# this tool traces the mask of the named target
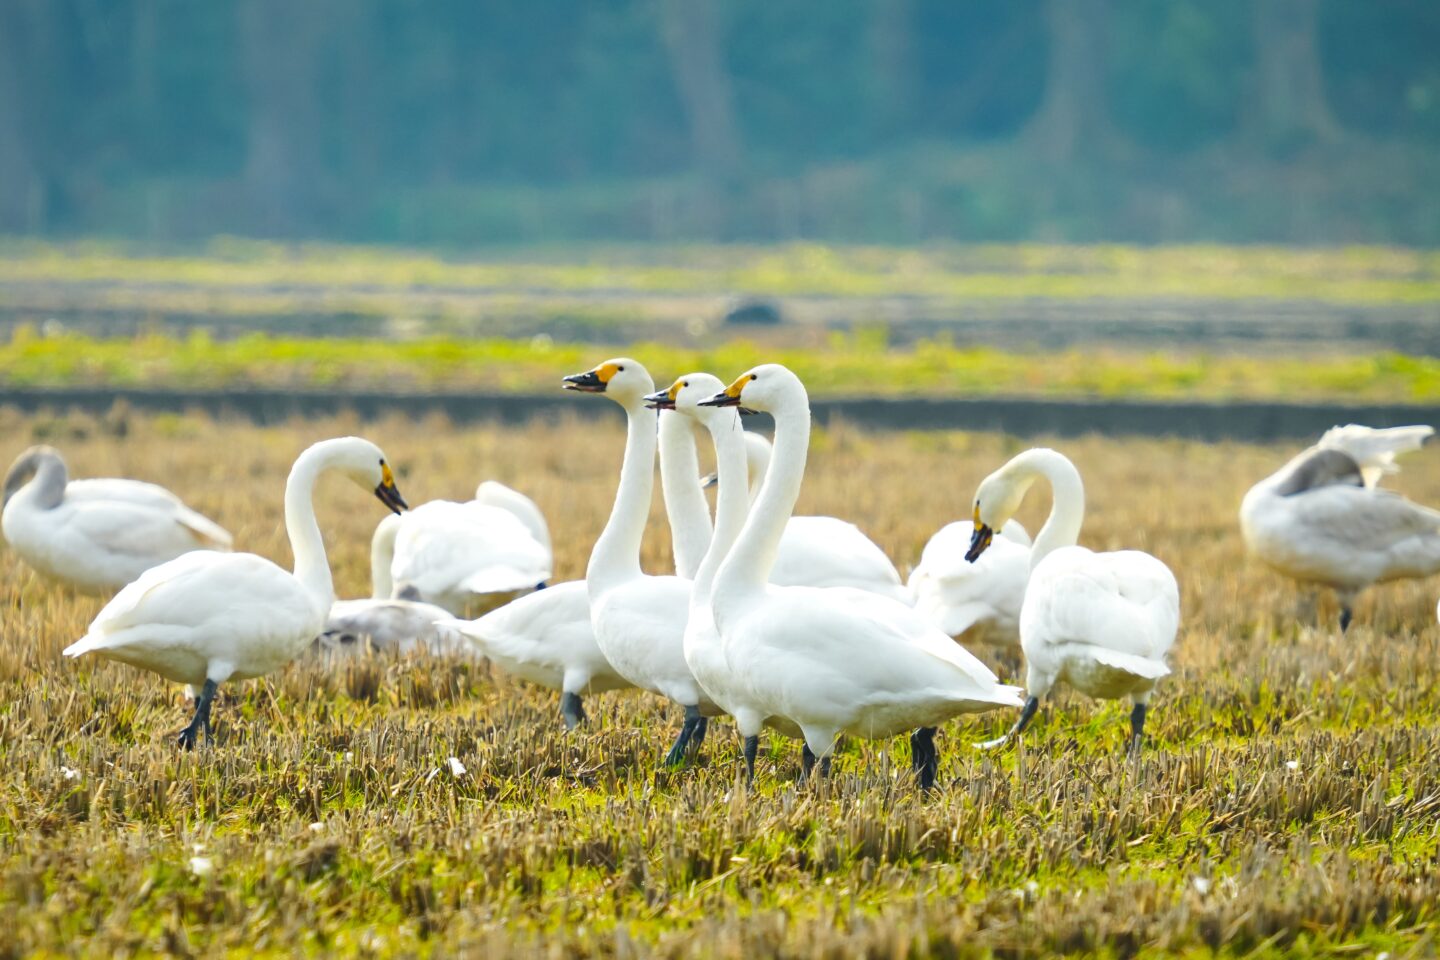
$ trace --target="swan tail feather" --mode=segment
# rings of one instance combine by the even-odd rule
[[[1171,670],[1164,662],[1150,658],[1097,647],[1092,650],[1092,657],[1099,663],[1146,679],[1157,680],[1169,674]]]

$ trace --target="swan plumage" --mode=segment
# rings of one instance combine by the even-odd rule
[[[4,486],[3,532],[12,549],[41,574],[69,584],[82,593],[99,594],[119,589],[156,565],[196,550],[230,551],[232,536],[218,524],[186,506],[177,496],[159,485],[127,479],[69,480],[64,460],[52,447],[38,446],[26,450],[9,469]]]
[[[912,603],[915,597],[886,553],[855,524],[835,517],[803,515],[790,517],[778,547],[769,582],[779,586],[852,587],[883,595],[907,604]],[[757,496],[773,455],[772,445],[765,436],[748,430],[744,435],[747,468],[752,501]]]
[[[934,534],[923,549],[920,560],[909,576],[908,585],[915,599],[915,609],[951,637],[1018,645],[1020,612],[1029,575],[1031,537],[1021,524],[1013,520],[1006,523],[988,550],[973,564],[964,559],[976,531],[972,520],[950,522]]]
[[[682,638],[688,621],[691,581],[679,577],[646,575],[640,567],[639,554],[653,490],[657,437],[657,415],[647,407],[646,396],[655,390],[652,376],[638,361],[616,357],[586,372],[565,377],[566,389],[601,394],[619,404],[626,413],[627,437],[615,502],[605,528],[592,549],[586,576],[591,620],[597,645],[618,674],[635,686],[670,699],[683,707],[686,720],[666,760],[676,764],[705,737],[706,717],[721,712],[700,686],[685,661]],[[698,485],[694,470],[689,481]]]
[[[875,739],[912,729],[913,762],[922,786],[933,784],[938,760],[932,741],[936,725],[958,715],[1021,704],[1018,688],[1001,685],[989,669],[903,602],[855,588],[780,587],[767,583],[785,525],[801,489],[809,440],[810,416],[808,397],[799,379],[782,365],[768,364],[751,369],[705,405],[740,406],[772,413],[776,424],[774,459],[742,532],[720,567],[710,602],[729,668],[748,694],[749,704],[734,715],[748,749],[767,716],[782,716],[800,727],[810,751],[821,759],[829,755],[840,732]]]
[[[1319,441],[1247,491],[1240,510],[1241,531],[1249,551],[1268,566],[1296,580],[1333,588],[1340,598],[1342,631],[1350,625],[1355,598],[1367,585],[1396,579],[1425,577],[1440,571],[1440,513],[1377,486],[1383,475],[1396,472],[1395,455],[1417,449],[1435,432],[1428,425],[1375,429],[1353,424],[1328,430]]]
[[[318,442],[302,453],[292,468],[285,489],[285,522],[295,559],[293,573],[256,554],[195,551],[152,568],[121,590],[95,617],[85,636],[62,651],[67,658],[92,653],[148,670],[177,683],[203,686],[191,724],[180,735],[181,746],[192,747],[201,729],[208,735],[210,709],[218,683],[261,676],[284,666],[309,646],[321,629],[334,599],[332,579],[311,499],[319,474],[337,470],[370,489],[393,511],[405,508],[383,453],[367,440],[351,437]]]
[[[1010,520],[1034,481],[1044,477],[1052,488],[1052,512],[1031,547],[1029,579],[1021,609],[1019,627],[1027,674],[1025,708],[1010,733],[983,746],[997,746],[1023,731],[1043,698],[1059,682],[1097,699],[1132,698],[1131,750],[1140,748],[1147,702],[1155,683],[1170,672],[1166,659],[1179,627],[1179,589],[1171,570],[1157,558],[1140,551],[1095,552],[1076,545],[1084,515],[1084,490],[1080,474],[1069,460],[1054,450],[1039,448],[1022,452],[982,482],[977,492],[971,548],[966,556],[971,561],[994,547],[994,531]]]
[[[490,606],[532,589],[550,578],[553,560],[548,543],[540,540],[528,522],[509,508],[489,502],[433,500],[420,505],[400,520],[391,568],[395,596],[434,604],[458,615],[472,602]]]

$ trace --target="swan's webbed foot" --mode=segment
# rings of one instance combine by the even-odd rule
[[[583,707],[581,698],[578,694],[570,692],[563,692],[561,703],[561,711],[567,730],[574,730],[588,718]]]
[[[974,744],[977,749],[987,750],[1002,746],[1023,732],[1033,718],[1038,708],[1039,701],[1038,696],[1030,696],[1024,705],[1020,716],[1010,730],[1000,738]]]
[[[817,761],[817,757],[807,743],[802,743],[802,770],[804,779],[809,779]],[[825,757],[819,759],[820,773],[821,778],[829,778],[831,766],[831,757],[828,753]]]
[[[210,715],[211,707],[217,688],[215,681],[207,679],[200,694],[196,699],[196,706],[191,723],[177,734],[177,743],[184,751],[193,749],[203,731],[207,743],[212,742]]]
[[[916,774],[922,790],[927,791],[933,786],[938,770],[938,752],[934,743],[935,727],[923,727],[916,730],[911,736],[912,758],[912,769]]]
[[[747,783],[753,785],[755,777],[755,768],[758,751],[759,739],[758,735],[752,735],[744,738],[743,745],[743,754],[747,772]]]
[[[697,749],[704,736],[707,721],[700,715],[698,705],[684,707],[685,717],[682,727],[671,749],[667,754],[664,761],[666,766],[679,766],[683,763],[693,738]]]
[[[1131,714],[1131,736],[1128,748],[1128,753],[1132,758],[1140,755],[1143,744],[1143,732],[1147,708],[1145,703],[1136,703]]]

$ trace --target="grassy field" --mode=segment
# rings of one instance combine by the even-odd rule
[[[556,389],[562,375],[590,367],[598,353],[635,355],[658,370],[743,370],[760,354],[793,367],[816,395],[1024,396],[1143,399],[1325,401],[1423,403],[1440,401],[1440,359],[1384,353],[1370,355],[1250,356],[1183,351],[1150,352],[1086,349],[1037,354],[958,346],[942,339],[889,349],[883,329],[819,336],[781,344],[739,339],[702,348],[651,342],[604,346],[557,342],[547,338],[469,340],[434,337],[397,342],[356,338],[301,339],[254,334],[220,341],[203,334],[180,338],[161,335],[102,339],[71,333],[46,336],[26,327],[0,346],[0,382],[21,387],[162,385],[199,390],[256,386],[323,390],[432,390],[535,393]]]
[[[1285,449],[1095,439],[1064,443],[1086,478],[1090,507],[1082,542],[1098,548],[1144,547],[1174,567],[1183,589],[1183,623],[1173,665],[1152,706],[1149,749],[1137,766],[1122,761],[1127,708],[1062,695],[1049,703],[1018,750],[987,756],[968,747],[1013,719],[997,713],[943,730],[940,790],[923,798],[911,783],[905,742],[844,743],[830,782],[797,784],[798,758],[783,742],[769,745],[754,792],[740,788],[734,733],[718,722],[697,766],[675,773],[656,769],[677,719],[650,696],[611,694],[590,698],[590,727],[565,736],[554,698],[472,663],[378,659],[335,669],[307,660],[269,678],[221,688],[215,746],[180,756],[169,737],[189,716],[175,687],[121,665],[59,658],[101,604],[45,583],[0,550],[0,902],[6,955],[301,954],[789,958],[1016,956],[1042,950],[1098,955],[1431,956],[1440,884],[1440,643],[1433,582],[1390,585],[1366,594],[1349,635],[1339,636],[1330,598],[1307,610],[1296,588],[1244,558],[1235,518],[1242,491],[1289,455]],[[239,545],[289,564],[280,522],[283,475],[306,442],[362,428],[344,420],[265,429],[180,417],[28,421],[0,412],[11,455],[37,437],[62,447],[76,475],[125,475],[162,481],[230,527]],[[399,469],[410,502],[465,495],[485,476],[519,485],[545,508],[557,545],[559,579],[578,576],[612,498],[623,436],[618,422],[457,431],[442,422],[365,424]],[[978,480],[1019,448],[1003,437],[954,433],[872,435],[841,428],[817,434],[801,509],[855,519],[905,568],[935,528],[963,513]],[[367,537],[382,508],[346,481],[323,483],[320,513],[342,597],[367,591]],[[1395,485],[1415,498],[1440,502],[1440,453],[1413,455]],[[664,570],[668,553],[658,502],[645,548],[647,569]],[[1020,516],[1034,531],[1048,505],[1037,494]],[[997,665],[1013,656],[977,650]]]

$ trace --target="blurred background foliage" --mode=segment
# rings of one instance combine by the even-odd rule
[[[164,244],[223,233],[427,245],[706,240],[914,243],[934,240],[1375,242],[1429,245],[1440,241],[1440,4],[1427,0],[840,0],[820,4],[687,0],[6,0],[0,4],[0,232],[58,237],[93,233]]]

